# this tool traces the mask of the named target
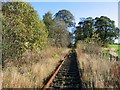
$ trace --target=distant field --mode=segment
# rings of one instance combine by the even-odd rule
[[[108,46],[109,48],[113,48],[116,49],[116,53],[120,56],[120,45],[117,45],[113,44]]]
[[[115,50],[120,49],[120,45],[117,45],[113,44],[108,46],[110,48],[114,48],[117,49]]]

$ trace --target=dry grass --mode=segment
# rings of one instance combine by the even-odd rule
[[[88,48],[87,51],[85,51],[84,53],[82,49],[78,47],[77,49],[78,59],[79,61],[82,74],[82,78],[85,86],[86,87],[90,88],[88,87],[94,88],[92,87],[101,88],[120,88],[120,77],[119,79],[120,73],[120,61],[112,61],[110,62],[107,58],[103,57],[100,57],[98,54],[94,53],[87,53],[87,52],[94,52],[94,50],[96,51],[96,49],[94,49],[94,48],[98,48],[95,46],[90,46],[89,45],[90,51],[89,50]],[[91,47],[94,47],[93,49]]]
[[[3,77],[2,70],[2,65],[0,65],[0,90],[2,89],[2,75]]]
[[[17,60],[18,59],[14,60],[6,60],[5,67],[3,71],[3,82],[2,84],[4,88],[39,88],[43,87],[44,83],[44,80],[54,71],[56,67],[59,63],[60,59],[61,61],[65,55],[66,53],[67,55],[68,49],[64,48],[65,49],[61,48],[52,48],[52,47],[48,49],[45,49],[39,52],[40,53],[34,52],[26,52],[21,59]]]

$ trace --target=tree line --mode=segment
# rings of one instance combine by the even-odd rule
[[[2,57],[3,61],[6,59],[10,58],[14,58],[17,57],[17,58],[21,57],[23,53],[29,50],[32,51],[32,50],[39,51],[45,48],[50,46],[57,47],[68,47],[70,42],[69,34],[70,34],[67,29],[69,27],[73,24],[72,21],[74,18],[72,14],[67,10],[61,10],[59,11],[53,16],[51,12],[48,12],[43,16],[43,20],[40,19],[38,15],[36,10],[34,9],[30,3],[26,2],[2,2]],[[69,15],[69,16],[66,15],[70,14]]]
[[[99,43],[99,45],[104,46],[108,45],[106,44],[114,43],[114,40],[118,38],[119,36],[119,31],[120,31],[118,27],[115,27],[115,22],[106,16],[100,16],[102,17],[97,17],[94,19],[91,17],[85,18],[81,18],[80,22],[78,24],[80,25],[76,27],[76,32],[75,30],[76,37],[76,41],[80,40],[93,39],[94,39],[95,42]]]
[[[114,21],[109,18],[105,16],[97,17],[94,19],[91,17],[81,19],[79,23],[79,26],[75,27],[75,21],[73,14],[68,10],[62,9],[64,10],[60,10],[54,15],[50,12],[49,11],[44,14],[46,15],[43,15],[43,19],[41,20],[38,15],[36,10],[34,9],[30,3],[26,2],[2,2],[2,17],[1,15],[2,21],[2,57],[3,61],[8,58],[10,58],[21,57],[23,53],[29,50],[32,51],[32,50],[39,51],[45,48],[50,46],[55,47],[69,47],[71,44],[71,38],[75,38],[76,43],[80,40],[93,39],[97,42],[101,44],[101,45],[105,45],[107,43],[111,43],[114,41],[112,40],[118,37],[119,28],[115,27]],[[76,28],[75,32],[71,34],[68,30],[69,27],[74,27]]]

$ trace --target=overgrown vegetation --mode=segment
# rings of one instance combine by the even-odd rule
[[[85,40],[87,38],[91,38],[96,34],[99,36],[95,39],[97,39],[101,42],[101,46],[107,46],[109,44],[114,43],[114,39],[119,37],[119,33],[120,29],[116,27],[115,26],[115,22],[106,16],[100,16],[102,17],[97,17],[94,19],[91,17],[85,18],[81,18],[81,20],[78,24],[80,25],[76,27],[77,29],[75,32],[76,36],[76,40]]]
[[[85,88],[120,88],[120,77],[119,79],[120,73],[120,61],[116,61],[114,60],[110,61],[108,58],[104,57],[100,54],[103,50],[103,48],[98,45],[94,44],[89,44],[85,42],[82,42],[82,41],[78,43],[77,48],[78,58],[80,65],[82,76],[82,78]]]
[[[3,88],[41,88],[43,87],[45,83],[44,82],[47,78],[48,77],[49,77],[56,68],[65,55],[67,54],[69,49],[63,48],[56,48],[50,47],[48,48],[47,48],[39,52],[39,53],[35,51],[36,52],[31,52],[29,51],[23,54],[25,55],[21,56],[23,57],[19,59],[14,60],[16,59],[10,59],[6,60],[4,69],[3,70],[3,82],[2,84]]]
[[[111,43],[113,43],[113,39],[118,38],[119,28],[115,27],[114,21],[109,18],[105,16],[97,17],[94,20],[92,17],[86,18],[79,22],[79,25],[74,33],[70,33],[68,30],[68,27],[75,27],[74,17],[70,11],[64,9],[59,11],[54,15],[50,12],[46,12],[42,21],[39,17],[36,10],[30,4],[26,2],[9,2],[5,1],[7,2],[2,2],[2,15],[0,18],[2,18],[2,46],[3,76],[3,81],[2,83],[4,88],[40,88],[44,86],[44,82],[55,69],[59,63],[68,52],[67,47],[71,45],[71,39],[75,38],[77,45],[77,51],[83,80],[85,87],[98,87],[96,88],[103,87],[120,87],[120,68],[119,61],[111,61],[106,57],[104,57],[100,54],[102,53],[105,55],[109,54],[109,50],[100,46],[106,46]],[[120,52],[119,47],[115,52]],[[115,46],[109,46],[110,48]],[[2,74],[0,74],[0,77],[2,77]]]
[[[115,53],[119,51],[120,50],[113,49],[116,47],[112,48],[109,44],[113,43],[114,39],[114,38],[118,38],[119,29],[115,27],[114,22],[115,21],[110,20],[110,18],[103,16],[99,17],[101,18],[97,17],[94,19],[90,18],[92,17],[82,19],[79,23],[79,27],[78,25],[76,32],[75,30],[76,38],[77,48],[78,58],[80,65],[82,77],[82,80],[85,88],[120,88],[120,77],[119,79],[120,71],[120,62],[118,56],[119,55]],[[112,59],[111,55],[114,56],[114,59]],[[116,59],[117,57],[117,61]]]
[[[48,45],[49,45],[57,47],[65,47],[69,46],[70,42],[69,33],[67,29],[68,29],[68,27],[66,23],[65,25],[64,17],[58,18],[59,14],[54,18],[52,18],[52,14],[50,12],[46,13],[43,17],[43,21],[41,20],[40,19],[37,13],[34,9],[29,3],[25,2],[3,2],[2,5],[2,16],[3,22],[2,27],[3,31],[2,38],[2,43],[3,51],[2,49],[3,55],[3,61],[8,58],[13,58],[17,57],[17,58],[22,56],[22,54],[28,50],[34,50],[38,51],[44,48]],[[62,10],[61,12],[63,12],[62,15],[64,15],[67,17],[69,17],[69,14],[74,18],[70,12],[66,10],[64,10],[68,13],[64,13]],[[62,20],[60,19],[63,18]],[[67,14],[68,16],[66,16]]]
[[[2,21],[2,28],[3,32],[2,39],[3,42],[1,43],[3,44],[2,47],[3,51],[2,55],[3,61],[8,58],[12,58],[19,57],[27,50],[39,50],[45,47],[45,45],[47,42],[47,38],[48,34],[44,23],[40,20],[37,13],[34,9],[29,3],[23,2],[3,2],[2,5],[2,12],[3,16]]]
[[[115,53],[120,57],[120,45],[117,45],[111,44],[107,46],[109,47],[107,48],[111,49],[115,49]]]
[[[68,47],[70,43],[70,34],[67,29],[68,29],[68,28],[64,21],[59,18],[58,17],[56,21],[56,17],[54,18],[52,18],[52,13],[51,12],[47,12],[43,17],[43,20],[46,26],[47,26],[48,34],[49,34],[48,37],[48,41],[51,46],[62,47]],[[63,14],[64,16],[64,13]]]
[[[2,31],[3,29],[2,37],[2,58],[3,72],[2,70],[3,75],[2,87],[5,88],[42,88],[44,84],[44,82],[52,73],[58,65],[68,51],[67,46],[69,46],[70,41],[69,36],[69,32],[67,31],[67,27],[69,27],[65,24],[64,20],[57,19],[57,22],[56,20],[52,18],[52,14],[48,12],[43,16],[43,20],[40,20],[40,19],[37,13],[34,9],[29,3],[25,2],[9,2],[5,1],[7,2],[2,2]],[[68,13],[72,15],[70,12]],[[1,78],[2,74],[0,74]],[[63,15],[65,14],[64,12]]]

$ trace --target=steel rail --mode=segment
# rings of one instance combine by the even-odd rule
[[[44,87],[43,90],[44,90],[48,89],[56,76],[59,71],[61,67],[65,61],[68,55],[67,54],[64,58],[64,59],[55,72],[47,83]]]

